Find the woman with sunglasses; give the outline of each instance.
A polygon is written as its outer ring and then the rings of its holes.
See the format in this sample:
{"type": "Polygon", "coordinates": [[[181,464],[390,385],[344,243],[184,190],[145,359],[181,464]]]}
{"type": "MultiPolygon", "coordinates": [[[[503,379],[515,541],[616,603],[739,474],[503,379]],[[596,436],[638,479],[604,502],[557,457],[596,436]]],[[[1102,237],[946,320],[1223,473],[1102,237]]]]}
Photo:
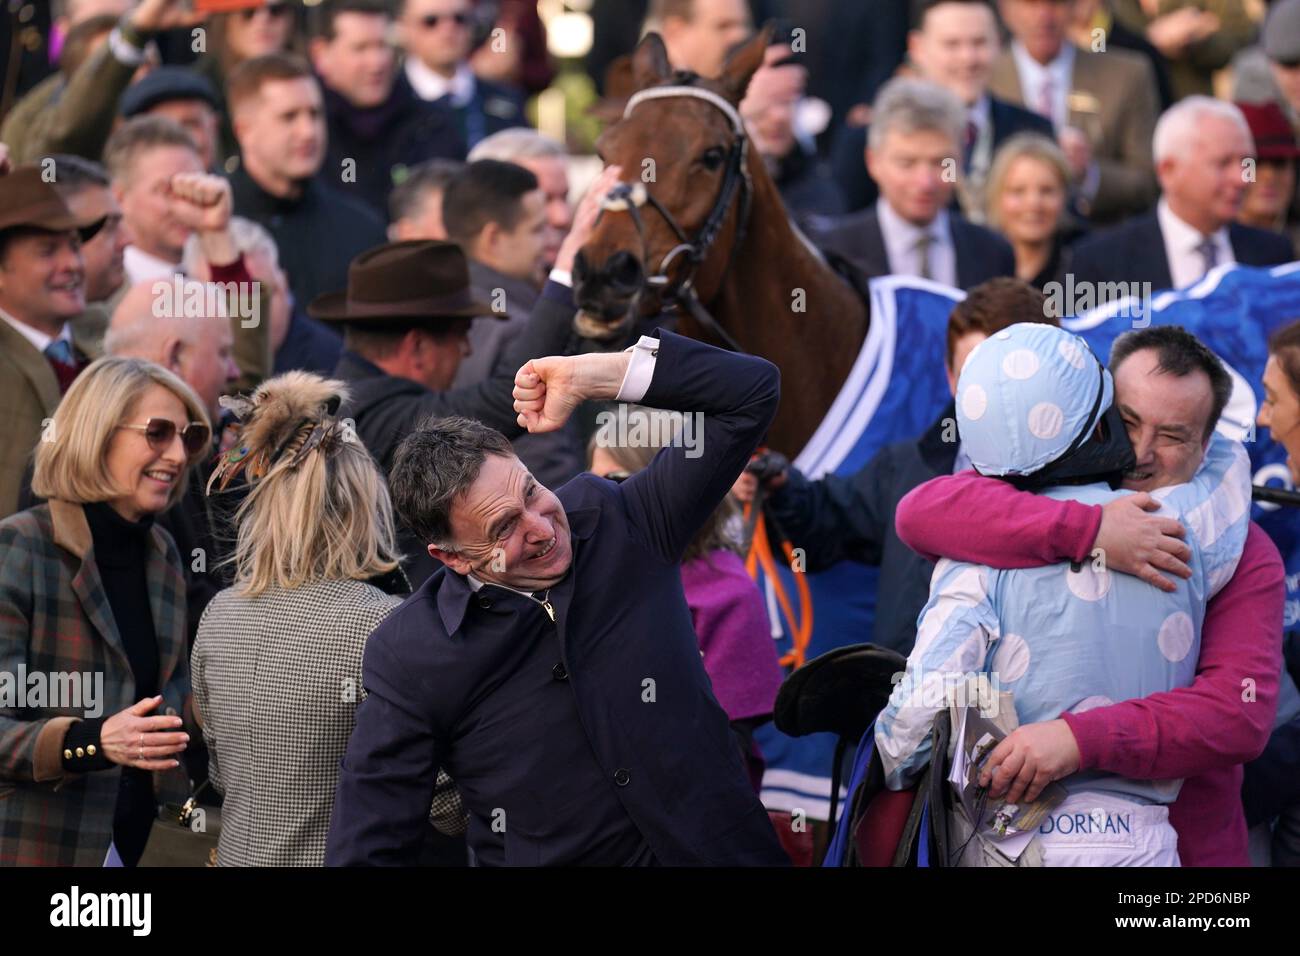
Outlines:
{"type": "Polygon", "coordinates": [[[0,865],[136,865],[157,815],[154,776],[175,773],[178,788],[186,784],[177,762],[189,739],[182,722],[188,691],[185,582],[174,541],[153,519],[181,497],[190,461],[209,447],[210,427],[202,404],[185,382],[160,366],[137,359],[103,358],[89,365],[68,389],[36,448],[31,490],[48,502],[0,521],[0,865]]]}

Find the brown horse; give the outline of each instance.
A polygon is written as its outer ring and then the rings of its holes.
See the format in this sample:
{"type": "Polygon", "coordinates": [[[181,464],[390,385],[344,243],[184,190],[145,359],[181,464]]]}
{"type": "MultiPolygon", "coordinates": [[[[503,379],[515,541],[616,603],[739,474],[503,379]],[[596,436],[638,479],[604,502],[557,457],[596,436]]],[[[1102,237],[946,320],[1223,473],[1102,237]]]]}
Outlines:
{"type": "Polygon", "coordinates": [[[609,339],[627,330],[636,314],[651,315],[667,307],[681,314],[677,331],[765,357],[781,368],[783,400],[767,441],[792,457],[804,446],[829,409],[854,362],[868,329],[868,309],[860,295],[828,266],[791,223],[780,196],[760,156],[749,147],[736,109],[755,70],[760,66],[770,37],[766,30],[735,51],[715,81],[670,71],[663,43],[657,34],[648,34],[632,55],[632,72],[638,92],[629,101],[623,119],[604,131],[597,144],[602,159],[623,168],[624,181],[609,194],[589,242],[578,255],[574,267],[578,331],[591,339],[609,339]]]}

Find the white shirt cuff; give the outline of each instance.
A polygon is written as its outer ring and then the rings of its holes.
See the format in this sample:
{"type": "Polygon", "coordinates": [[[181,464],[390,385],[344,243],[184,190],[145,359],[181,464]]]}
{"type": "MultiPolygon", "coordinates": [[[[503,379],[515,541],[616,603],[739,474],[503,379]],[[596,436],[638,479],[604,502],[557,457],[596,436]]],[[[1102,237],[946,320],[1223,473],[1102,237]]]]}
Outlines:
{"type": "Polygon", "coordinates": [[[572,288],[573,284],[572,275],[569,270],[563,270],[559,268],[553,268],[548,275],[549,280],[561,285],[572,288]]]}
{"type": "Polygon", "coordinates": [[[115,28],[109,34],[108,42],[112,56],[124,65],[131,67],[139,67],[145,60],[145,50],[137,48],[126,41],[119,29],[115,28]]]}
{"type": "Polygon", "coordinates": [[[642,335],[639,341],[624,351],[631,353],[631,359],[616,398],[620,402],[640,402],[648,390],[654,373],[660,341],[653,337],[642,335]]]}

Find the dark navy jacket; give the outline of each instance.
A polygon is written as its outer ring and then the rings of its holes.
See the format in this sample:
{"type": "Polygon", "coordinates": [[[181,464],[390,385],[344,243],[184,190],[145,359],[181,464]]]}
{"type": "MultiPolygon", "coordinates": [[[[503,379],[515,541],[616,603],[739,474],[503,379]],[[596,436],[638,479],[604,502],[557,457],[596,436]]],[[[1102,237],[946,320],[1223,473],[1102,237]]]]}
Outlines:
{"type": "Polygon", "coordinates": [[[899,502],[907,493],[930,479],[952,473],[957,453],[955,407],[952,402],[920,439],[896,443],[881,450],[858,471],[850,475],[830,474],[812,481],[792,467],[787,483],[768,499],[772,514],[793,545],[805,549],[807,571],[818,572],[847,559],[880,569],[872,642],[908,656],[915,640],[918,617],[928,600],[934,563],[916,554],[896,535],[895,514],[899,502]]]}
{"type": "MultiPolygon", "coordinates": [[[[1065,264],[1060,279],[1064,284],[1066,272],[1072,272],[1074,283],[1131,282],[1151,282],[1153,290],[1170,289],[1173,284],[1163,236],[1156,211],[1093,234],[1077,243],[1065,264]]],[[[1227,227],[1235,260],[1242,265],[1267,266],[1289,262],[1295,257],[1290,240],[1283,235],[1233,223],[1227,227]]]]}
{"type": "Polygon", "coordinates": [[[666,449],[643,471],[619,485],[584,473],[557,491],[571,526],[574,559],[568,575],[548,593],[557,622],[528,599],[489,585],[475,595],[464,578],[443,567],[376,630],[367,643],[363,672],[367,695],[343,760],[326,855],[328,865],[407,864],[415,860],[440,765],[457,780],[470,815],[469,843],[481,862],[525,865],[656,861],[665,865],[773,865],[787,862],[766,812],[747,781],[725,714],[713,696],[683,594],[678,563],[688,543],[728,490],[765,432],[777,408],[780,376],[773,365],[661,331],[656,367],[644,404],[704,414],[700,456],[687,458],[684,449],[666,449]],[[594,782],[577,792],[575,779],[594,782]]]}

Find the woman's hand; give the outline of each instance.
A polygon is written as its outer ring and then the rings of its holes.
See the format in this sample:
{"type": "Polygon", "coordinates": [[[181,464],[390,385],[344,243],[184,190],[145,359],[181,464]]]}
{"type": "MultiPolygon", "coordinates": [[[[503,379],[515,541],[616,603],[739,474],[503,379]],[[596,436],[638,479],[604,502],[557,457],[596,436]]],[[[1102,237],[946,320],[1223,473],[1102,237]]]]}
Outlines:
{"type": "Polygon", "coordinates": [[[186,750],[190,735],[176,730],[184,724],[180,716],[145,716],[162,704],[162,695],[144,699],[107,719],[101,728],[100,744],[103,754],[114,763],[149,771],[166,770],[178,766],[179,762],[171,757],[186,750]]]}

